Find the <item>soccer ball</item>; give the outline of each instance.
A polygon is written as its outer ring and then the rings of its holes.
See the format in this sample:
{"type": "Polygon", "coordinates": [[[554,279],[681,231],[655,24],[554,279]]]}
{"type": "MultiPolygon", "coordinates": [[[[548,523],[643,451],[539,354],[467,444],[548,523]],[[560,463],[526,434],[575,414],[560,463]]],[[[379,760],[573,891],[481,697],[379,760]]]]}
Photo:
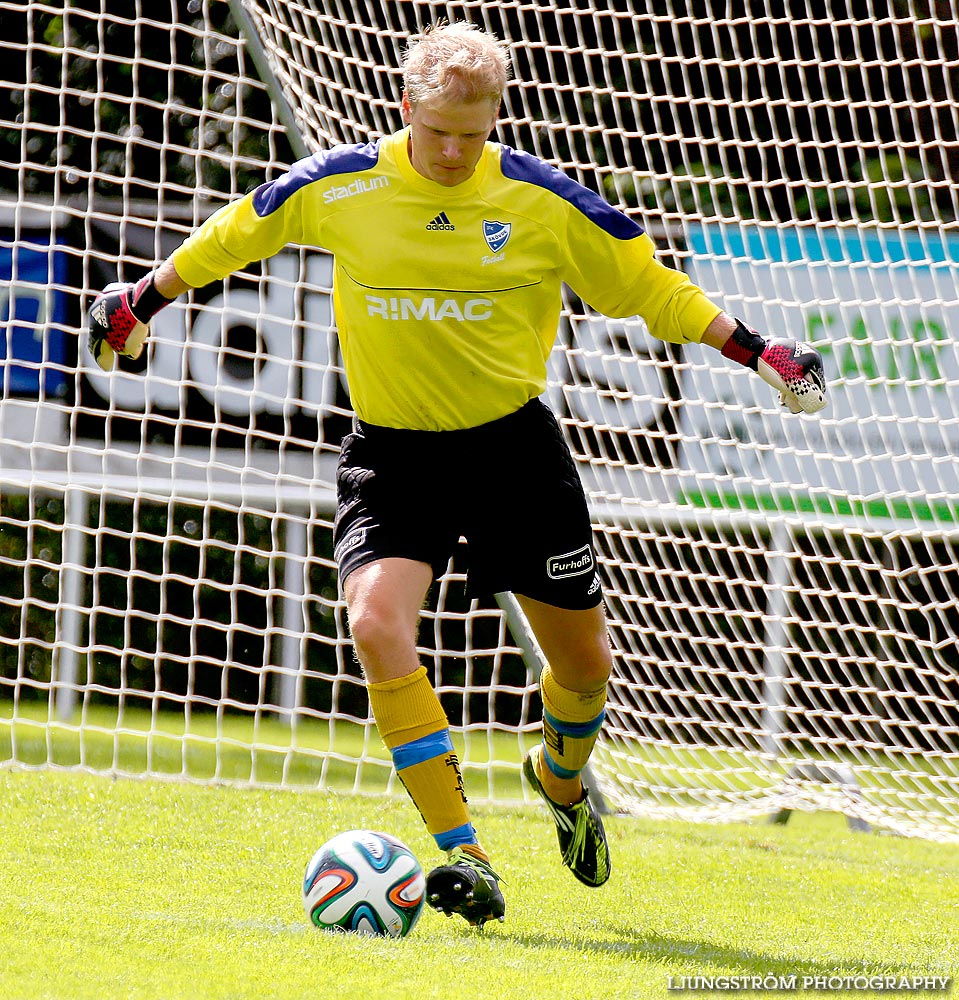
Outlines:
{"type": "Polygon", "coordinates": [[[411,931],[423,908],[425,893],[425,878],[422,867],[410,849],[398,839],[386,834],[364,830],[356,830],[337,835],[322,846],[308,863],[303,884],[303,900],[306,913],[314,925],[328,929],[348,931],[378,936],[403,937],[411,931]]]}

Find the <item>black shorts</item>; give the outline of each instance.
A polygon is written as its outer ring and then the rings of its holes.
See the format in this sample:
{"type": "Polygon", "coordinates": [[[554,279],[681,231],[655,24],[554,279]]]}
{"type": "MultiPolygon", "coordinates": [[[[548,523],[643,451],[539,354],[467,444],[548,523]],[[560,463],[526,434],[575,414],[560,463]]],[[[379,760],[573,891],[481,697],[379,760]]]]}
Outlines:
{"type": "Polygon", "coordinates": [[[553,413],[537,398],[506,417],[470,429],[436,432],[383,428],[355,421],[355,431],[344,438],[337,474],[337,508],[334,532],[334,548],[341,581],[363,564],[386,557],[401,557],[430,564],[436,577],[444,571],[461,537],[466,538],[468,550],[467,593],[475,597],[509,590],[564,609],[585,609],[597,606],[602,600],[586,497],[575,465],[553,413]]]}

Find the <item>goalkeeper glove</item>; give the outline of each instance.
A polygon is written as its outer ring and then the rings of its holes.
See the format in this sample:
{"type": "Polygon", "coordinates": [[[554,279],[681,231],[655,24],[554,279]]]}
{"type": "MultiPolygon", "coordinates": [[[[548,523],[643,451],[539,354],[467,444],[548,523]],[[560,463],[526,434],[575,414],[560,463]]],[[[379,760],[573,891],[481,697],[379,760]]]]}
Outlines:
{"type": "Polygon", "coordinates": [[[816,413],[827,406],[824,366],[819,352],[807,344],[785,339],[765,339],[737,319],[737,327],[721,350],[723,355],[757,371],[761,378],[780,393],[780,403],[794,413],[816,413]]]}
{"type": "Polygon", "coordinates": [[[153,271],[135,284],[117,282],[108,284],[94,301],[89,313],[89,341],[90,351],[100,367],[106,371],[113,370],[116,353],[131,358],[139,357],[149,331],[149,320],[171,301],[162,295],[155,287],[153,271]]]}

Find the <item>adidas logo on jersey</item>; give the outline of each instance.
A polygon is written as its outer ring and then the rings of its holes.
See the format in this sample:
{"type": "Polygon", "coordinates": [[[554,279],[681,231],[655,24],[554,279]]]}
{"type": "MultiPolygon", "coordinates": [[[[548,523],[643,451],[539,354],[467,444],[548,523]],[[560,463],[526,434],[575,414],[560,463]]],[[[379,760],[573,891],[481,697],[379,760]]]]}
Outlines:
{"type": "Polygon", "coordinates": [[[444,210],[427,224],[425,228],[432,231],[454,231],[455,227],[451,222],[444,210]]]}

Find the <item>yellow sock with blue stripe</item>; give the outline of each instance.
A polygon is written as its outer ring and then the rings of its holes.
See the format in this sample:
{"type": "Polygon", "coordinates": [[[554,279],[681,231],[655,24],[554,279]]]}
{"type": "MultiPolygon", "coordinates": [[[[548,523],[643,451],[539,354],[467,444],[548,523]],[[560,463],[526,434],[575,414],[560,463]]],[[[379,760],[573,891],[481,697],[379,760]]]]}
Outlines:
{"type": "Polygon", "coordinates": [[[391,754],[397,774],[422,816],[429,832],[442,850],[448,851],[458,846],[473,845],[476,855],[486,856],[477,846],[476,832],[471,823],[458,758],[453,748],[447,718],[428,678],[426,668],[421,667],[413,673],[397,679],[368,685],[371,706],[381,737],[391,754]]]}
{"type": "Polygon", "coordinates": [[[579,692],[563,687],[556,681],[548,665],[542,671],[540,682],[544,729],[542,762],[559,778],[574,779],[586,765],[604,721],[607,684],[590,692],[579,692]]]}

